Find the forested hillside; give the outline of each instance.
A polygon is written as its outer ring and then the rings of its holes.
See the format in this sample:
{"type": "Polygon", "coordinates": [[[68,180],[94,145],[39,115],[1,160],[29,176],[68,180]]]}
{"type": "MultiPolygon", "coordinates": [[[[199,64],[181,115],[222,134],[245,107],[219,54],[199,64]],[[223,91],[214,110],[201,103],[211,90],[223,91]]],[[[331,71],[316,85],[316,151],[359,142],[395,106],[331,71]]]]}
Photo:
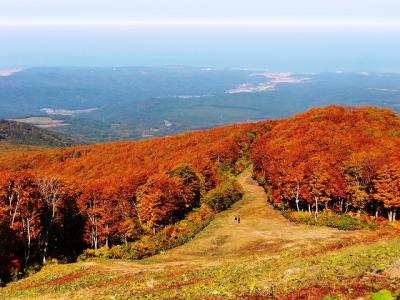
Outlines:
{"type": "Polygon", "coordinates": [[[330,107],[319,109],[313,109],[303,114],[283,120],[268,133],[258,139],[253,150],[253,160],[255,168],[255,174],[271,196],[271,200],[275,205],[290,207],[300,210],[313,210],[316,216],[321,209],[330,209],[341,212],[355,211],[359,214],[366,212],[377,217],[383,214],[388,217],[391,222],[395,221],[396,213],[400,206],[400,167],[400,117],[390,110],[373,108],[330,107]]]}
{"type": "Polygon", "coordinates": [[[70,146],[74,144],[73,140],[61,134],[57,134],[31,125],[13,121],[0,120],[0,142],[5,142],[11,144],[16,144],[36,146],[51,147],[61,147],[70,146]]]}
{"type": "MultiPolygon", "coordinates": [[[[157,252],[161,242],[155,241],[147,242],[146,246],[141,246],[140,239],[144,236],[152,235],[161,231],[174,239],[183,239],[199,230],[215,211],[223,210],[240,197],[240,189],[231,176],[243,169],[252,143],[258,132],[269,130],[273,122],[225,127],[202,132],[195,132],[182,135],[139,142],[125,142],[50,150],[32,153],[24,152],[2,158],[0,164],[1,173],[0,184],[1,213],[0,218],[1,250],[3,278],[34,263],[44,261],[47,256],[69,259],[74,259],[85,248],[108,247],[140,241],[124,251],[131,253],[131,257],[141,257],[157,252]],[[187,216],[190,225],[166,228],[187,216]],[[152,251],[147,250],[154,246],[152,251]]],[[[173,247],[170,240],[162,241],[162,248],[173,247]]]]}
{"type": "Polygon", "coordinates": [[[2,277],[6,279],[29,266],[43,262],[49,257],[70,261],[81,255],[81,259],[96,256],[131,259],[137,259],[156,254],[186,242],[205,227],[215,214],[228,208],[244,193],[234,177],[252,162],[254,166],[254,175],[267,192],[269,201],[282,208],[296,210],[316,220],[318,215],[339,214],[386,222],[396,222],[396,212],[400,207],[399,176],[400,151],[400,119],[392,110],[333,106],[314,110],[286,119],[236,125],[138,142],[123,142],[18,153],[0,159],[0,249],[2,277]]]}

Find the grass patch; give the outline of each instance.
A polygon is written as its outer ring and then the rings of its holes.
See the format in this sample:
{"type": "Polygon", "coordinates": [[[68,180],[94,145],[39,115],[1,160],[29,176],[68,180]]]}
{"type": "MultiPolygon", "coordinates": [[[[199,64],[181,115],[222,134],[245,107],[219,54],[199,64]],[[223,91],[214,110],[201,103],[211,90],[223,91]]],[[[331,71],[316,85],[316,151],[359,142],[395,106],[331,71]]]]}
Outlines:
{"type": "Polygon", "coordinates": [[[295,223],[299,224],[303,224],[321,226],[325,226],[347,231],[356,230],[368,229],[369,230],[374,230],[378,228],[378,224],[375,223],[369,220],[364,219],[361,217],[357,218],[352,216],[348,214],[336,214],[332,212],[325,212],[321,213],[316,217],[308,212],[301,212],[284,210],[282,213],[286,218],[295,223]]]}
{"type": "Polygon", "coordinates": [[[80,264],[53,266],[44,269],[32,277],[10,285],[0,291],[0,298],[31,298],[47,296],[56,297],[70,296],[88,299],[101,299],[113,297],[117,299],[139,298],[152,299],[179,298],[247,298],[258,297],[282,299],[295,299],[308,296],[313,299],[350,299],[361,297],[372,297],[372,299],[397,299],[395,298],[378,298],[390,295],[397,297],[400,285],[400,278],[392,277],[387,272],[392,264],[400,259],[400,237],[387,241],[380,241],[370,245],[360,245],[303,258],[299,252],[289,250],[281,253],[280,257],[268,258],[252,257],[210,267],[194,266],[188,265],[128,273],[129,267],[123,272],[109,269],[110,262],[98,262],[95,266],[80,264]]]}

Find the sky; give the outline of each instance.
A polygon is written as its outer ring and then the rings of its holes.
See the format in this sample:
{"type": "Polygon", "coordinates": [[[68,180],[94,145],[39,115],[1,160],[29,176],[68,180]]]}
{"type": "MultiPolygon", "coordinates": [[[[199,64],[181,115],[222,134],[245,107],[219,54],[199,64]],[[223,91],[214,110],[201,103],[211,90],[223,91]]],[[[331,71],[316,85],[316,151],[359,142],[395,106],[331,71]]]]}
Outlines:
{"type": "Polygon", "coordinates": [[[288,71],[331,71],[341,69],[352,71],[400,71],[400,62],[396,55],[400,49],[400,1],[396,0],[273,0],[200,0],[30,0],[0,0],[0,40],[5,41],[0,48],[0,68],[35,66],[105,66],[128,65],[183,65],[255,68],[288,71]]]}
{"type": "Polygon", "coordinates": [[[135,22],[175,23],[194,21],[204,25],[208,23],[230,21],[232,25],[236,22],[248,23],[272,20],[281,21],[289,20],[298,22],[311,21],[316,23],[326,21],[339,24],[345,20],[354,22],[361,21],[365,24],[372,23],[393,21],[397,23],[400,18],[400,2],[396,0],[337,0],[333,1],[321,0],[282,0],[278,1],[264,0],[249,0],[245,1],[231,0],[191,0],[63,0],[2,0],[0,6],[0,24],[26,25],[45,24],[54,25],[54,22],[63,22],[70,25],[79,24],[83,22],[99,24],[111,24],[116,21],[135,22]]]}

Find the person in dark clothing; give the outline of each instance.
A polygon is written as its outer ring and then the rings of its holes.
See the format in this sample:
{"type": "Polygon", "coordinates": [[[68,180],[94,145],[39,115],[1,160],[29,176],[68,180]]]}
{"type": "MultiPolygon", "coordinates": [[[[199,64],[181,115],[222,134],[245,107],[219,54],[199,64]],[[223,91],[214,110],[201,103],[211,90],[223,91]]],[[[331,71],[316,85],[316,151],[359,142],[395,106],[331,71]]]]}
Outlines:
{"type": "Polygon", "coordinates": [[[238,223],[240,223],[240,217],[238,217],[237,220],[238,223]]]}

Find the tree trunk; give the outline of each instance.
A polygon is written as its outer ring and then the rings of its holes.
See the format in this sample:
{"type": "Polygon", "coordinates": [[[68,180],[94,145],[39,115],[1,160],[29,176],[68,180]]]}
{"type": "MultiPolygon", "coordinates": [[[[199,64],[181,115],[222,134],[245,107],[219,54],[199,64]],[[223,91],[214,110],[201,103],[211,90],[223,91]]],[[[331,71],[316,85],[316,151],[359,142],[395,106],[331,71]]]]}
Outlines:
{"type": "Polygon", "coordinates": [[[308,204],[308,209],[310,216],[312,215],[311,206],[309,202],[308,204]]]}
{"type": "Polygon", "coordinates": [[[300,212],[299,203],[296,199],[296,204],[297,212],[300,212]]]}
{"type": "Polygon", "coordinates": [[[46,258],[48,245],[48,238],[46,238],[45,244],[43,248],[43,264],[47,263],[46,262],[46,258]]]}
{"type": "Polygon", "coordinates": [[[27,217],[24,223],[26,224],[27,242],[27,247],[25,253],[25,266],[27,266],[30,258],[31,239],[30,224],[30,222],[28,218],[27,217]]]}
{"type": "Polygon", "coordinates": [[[392,216],[392,223],[395,223],[396,221],[396,210],[394,210],[392,216]]]}
{"type": "MultiPolygon", "coordinates": [[[[9,200],[9,215],[11,219],[12,217],[13,204],[14,200],[14,193],[11,192],[11,193],[8,198],[9,200]]],[[[11,189],[9,186],[9,190],[11,189]]]]}
{"type": "Polygon", "coordinates": [[[17,212],[20,200],[19,202],[19,197],[20,199],[19,195],[17,195],[17,202],[16,202],[14,211],[12,217],[11,224],[11,228],[13,228],[13,225],[15,221],[15,219],[17,212]]]}
{"type": "Polygon", "coordinates": [[[389,210],[388,215],[388,219],[389,223],[392,223],[392,210],[389,210]]]}
{"type": "MultiPolygon", "coordinates": [[[[105,240],[106,244],[106,247],[109,248],[109,236],[107,233],[106,238],[106,242],[105,240]]],[[[108,224],[105,226],[107,231],[108,232],[109,225],[108,224]]]]}
{"type": "Polygon", "coordinates": [[[97,230],[97,226],[95,226],[95,248],[97,251],[98,247],[98,239],[97,230]]]}
{"type": "Polygon", "coordinates": [[[98,241],[96,235],[94,238],[93,244],[94,242],[94,249],[97,250],[98,248],[98,241]]]}
{"type": "Polygon", "coordinates": [[[318,197],[315,197],[315,221],[317,219],[318,213],[318,197]]]}
{"type": "Polygon", "coordinates": [[[378,209],[376,207],[375,215],[375,219],[378,219],[379,213],[378,209]]]}
{"type": "Polygon", "coordinates": [[[91,243],[93,248],[97,250],[98,248],[98,242],[97,231],[97,227],[95,224],[93,227],[92,225],[91,239],[91,243]]]}
{"type": "Polygon", "coordinates": [[[47,219],[47,224],[44,229],[44,234],[42,242],[41,240],[42,245],[43,249],[42,247],[43,264],[47,263],[46,262],[46,258],[48,247],[50,231],[53,223],[53,221],[54,215],[53,217],[54,211],[51,218],[50,216],[48,221],[47,219]]]}

